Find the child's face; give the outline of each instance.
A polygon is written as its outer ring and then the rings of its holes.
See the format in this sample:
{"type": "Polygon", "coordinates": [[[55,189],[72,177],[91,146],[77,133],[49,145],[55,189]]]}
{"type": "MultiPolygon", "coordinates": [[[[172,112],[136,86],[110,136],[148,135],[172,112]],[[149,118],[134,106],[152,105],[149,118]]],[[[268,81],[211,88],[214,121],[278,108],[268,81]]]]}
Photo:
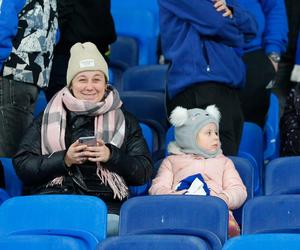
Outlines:
{"type": "Polygon", "coordinates": [[[210,153],[216,152],[217,148],[218,150],[220,146],[219,134],[218,130],[215,124],[213,123],[209,123],[200,129],[197,136],[197,143],[200,148],[210,153]]]}

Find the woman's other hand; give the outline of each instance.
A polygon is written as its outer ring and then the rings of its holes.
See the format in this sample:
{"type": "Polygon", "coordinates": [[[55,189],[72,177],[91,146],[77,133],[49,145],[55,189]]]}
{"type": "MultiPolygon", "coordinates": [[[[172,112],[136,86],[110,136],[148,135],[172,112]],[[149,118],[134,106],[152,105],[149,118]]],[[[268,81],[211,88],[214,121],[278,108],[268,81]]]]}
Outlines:
{"type": "Polygon", "coordinates": [[[228,8],[225,1],[223,0],[213,0],[215,9],[216,9],[216,11],[220,12],[224,12],[223,15],[224,17],[228,17],[228,15],[231,19],[233,15],[232,16],[232,11],[228,8]]]}
{"type": "Polygon", "coordinates": [[[85,154],[88,160],[94,162],[104,162],[104,163],[108,161],[110,157],[110,150],[101,139],[97,139],[97,145],[95,146],[88,146],[85,150],[85,154]]]}
{"type": "Polygon", "coordinates": [[[65,163],[68,167],[70,167],[74,164],[83,164],[87,159],[85,149],[86,151],[87,145],[80,144],[78,140],[71,144],[70,147],[68,149],[64,159],[65,163]]]}

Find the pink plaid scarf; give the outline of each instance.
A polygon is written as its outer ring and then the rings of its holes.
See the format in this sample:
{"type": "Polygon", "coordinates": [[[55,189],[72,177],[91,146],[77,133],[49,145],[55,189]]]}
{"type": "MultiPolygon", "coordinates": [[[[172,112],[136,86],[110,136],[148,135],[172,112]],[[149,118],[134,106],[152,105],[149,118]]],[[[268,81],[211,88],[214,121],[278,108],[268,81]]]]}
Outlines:
{"type": "MultiPolygon", "coordinates": [[[[43,117],[41,132],[42,152],[43,155],[66,149],[65,141],[66,119],[66,115],[67,113],[64,106],[69,110],[78,114],[96,117],[95,118],[95,134],[98,138],[102,137],[103,141],[107,143],[108,142],[120,148],[124,140],[125,130],[125,122],[124,115],[120,108],[122,104],[117,91],[113,87],[109,86],[110,91],[106,98],[102,102],[94,103],[88,101],[80,100],[74,97],[67,87],[58,92],[54,98],[50,101],[45,110],[43,117]]],[[[114,198],[117,197],[121,200],[128,196],[128,189],[123,178],[117,174],[109,171],[101,166],[100,162],[97,162],[97,168],[96,172],[102,183],[111,187],[114,193],[114,198]]],[[[54,179],[48,185],[62,184],[63,178],[62,176],[54,179]]]]}

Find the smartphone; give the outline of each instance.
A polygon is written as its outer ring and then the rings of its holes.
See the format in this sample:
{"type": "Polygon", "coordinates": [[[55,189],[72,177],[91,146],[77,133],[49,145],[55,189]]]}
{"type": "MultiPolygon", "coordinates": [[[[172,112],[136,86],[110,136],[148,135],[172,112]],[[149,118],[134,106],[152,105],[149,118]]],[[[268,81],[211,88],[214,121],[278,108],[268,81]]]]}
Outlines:
{"type": "Polygon", "coordinates": [[[79,139],[79,143],[84,144],[88,146],[96,146],[97,144],[97,140],[95,136],[89,136],[85,137],[80,137],[79,139]]]}

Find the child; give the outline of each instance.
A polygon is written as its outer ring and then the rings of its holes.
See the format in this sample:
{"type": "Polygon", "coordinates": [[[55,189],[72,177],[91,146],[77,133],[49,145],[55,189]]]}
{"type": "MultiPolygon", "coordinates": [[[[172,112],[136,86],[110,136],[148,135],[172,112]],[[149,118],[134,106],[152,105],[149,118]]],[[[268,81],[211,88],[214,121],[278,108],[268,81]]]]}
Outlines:
{"type": "MultiPolygon", "coordinates": [[[[175,140],[168,145],[168,150],[171,155],[166,158],[162,163],[149,191],[150,195],[167,194],[181,194],[210,195],[218,197],[225,201],[228,206],[229,210],[237,209],[243,204],[246,199],[247,195],[246,189],[242,181],[231,160],[223,155],[220,147],[219,132],[220,111],[214,105],[210,105],[205,110],[196,108],[187,110],[181,107],[177,107],[171,112],[170,121],[175,128],[175,140]]],[[[240,229],[230,210],[229,215],[229,236],[231,237],[240,234],[240,229]]]]}

